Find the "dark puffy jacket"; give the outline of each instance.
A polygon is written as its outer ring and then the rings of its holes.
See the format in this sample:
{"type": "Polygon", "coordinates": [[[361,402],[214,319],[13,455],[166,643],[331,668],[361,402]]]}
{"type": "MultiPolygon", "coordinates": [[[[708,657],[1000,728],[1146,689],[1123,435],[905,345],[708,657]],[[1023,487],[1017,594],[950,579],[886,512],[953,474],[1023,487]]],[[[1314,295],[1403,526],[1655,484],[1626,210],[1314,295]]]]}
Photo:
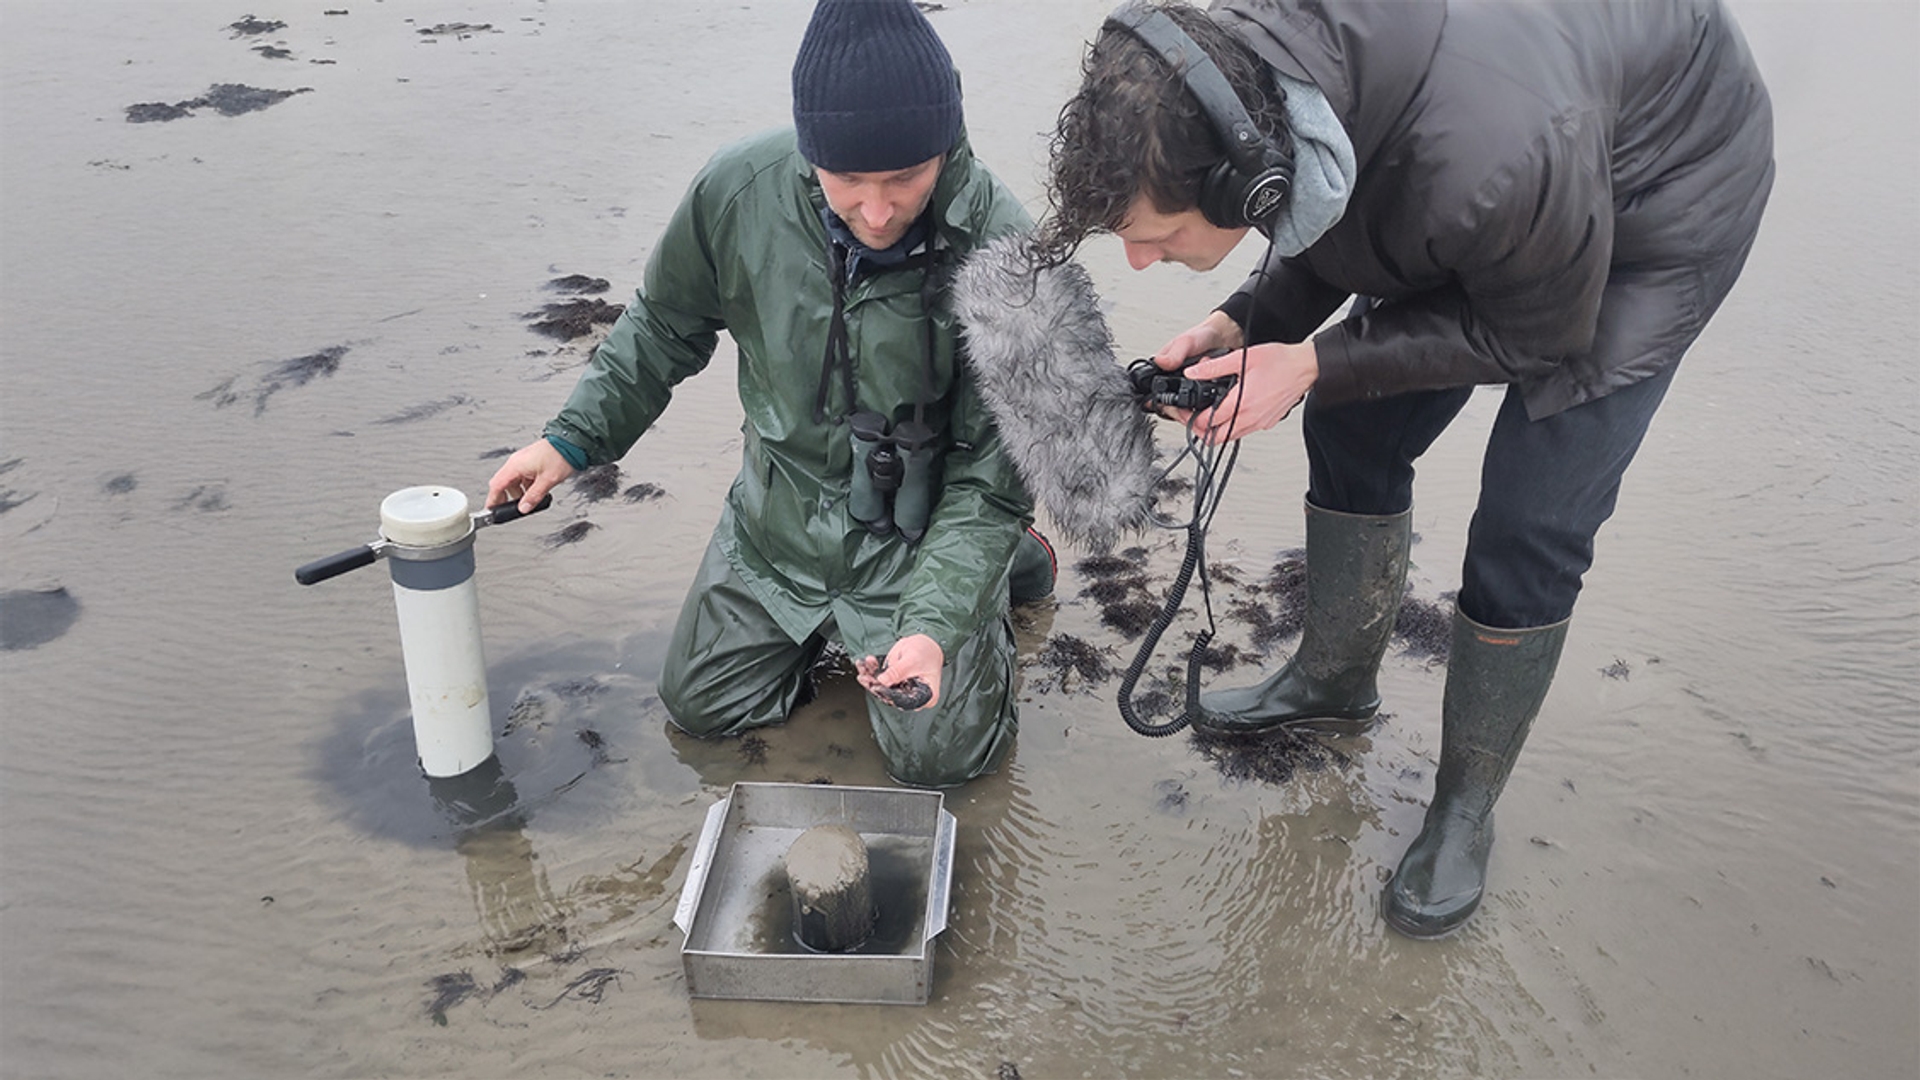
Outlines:
{"type": "Polygon", "coordinates": [[[1382,302],[1314,336],[1321,372],[1313,392],[1329,404],[1428,389],[1487,383],[1517,383],[1533,418],[1552,414],[1648,377],[1677,362],[1733,285],[1754,239],[1773,178],[1770,102],[1743,37],[1719,0],[1637,0],[1530,3],[1466,0],[1347,4],[1306,0],[1223,0],[1211,13],[1277,69],[1320,86],[1354,144],[1358,173],[1344,217],[1306,252],[1256,273],[1222,309],[1251,321],[1255,340],[1302,341],[1353,294],[1382,302]]]}

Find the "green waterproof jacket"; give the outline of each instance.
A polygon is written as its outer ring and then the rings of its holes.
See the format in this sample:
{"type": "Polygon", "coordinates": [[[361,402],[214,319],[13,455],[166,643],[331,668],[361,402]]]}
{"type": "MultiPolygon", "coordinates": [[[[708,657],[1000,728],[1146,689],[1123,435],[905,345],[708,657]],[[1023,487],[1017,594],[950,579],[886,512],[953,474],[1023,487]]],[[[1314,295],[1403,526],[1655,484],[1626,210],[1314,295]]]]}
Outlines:
{"type": "Polygon", "coordinates": [[[698,175],[648,260],[643,283],[547,432],[582,448],[594,465],[620,460],[666,408],[675,385],[708,365],[723,329],[738,346],[738,393],[745,412],[743,460],[715,536],[723,551],[784,631],[799,643],[832,618],[853,654],[883,654],[895,639],[921,632],[933,638],[948,655],[1006,603],[1005,569],[1033,509],[963,360],[946,289],[956,259],[1001,234],[1031,225],[1026,212],[1007,189],[973,158],[964,136],[947,157],[930,203],[942,256],[931,266],[870,273],[845,290],[844,315],[857,405],[899,421],[912,419],[916,402],[924,398],[925,420],[936,432],[933,513],[920,541],[872,534],[847,511],[853,452],[846,420],[847,379],[836,365],[823,421],[815,413],[834,300],[821,188],[789,128],[721,150],[698,175]],[[935,274],[931,314],[922,305],[926,273],[935,274]]]}

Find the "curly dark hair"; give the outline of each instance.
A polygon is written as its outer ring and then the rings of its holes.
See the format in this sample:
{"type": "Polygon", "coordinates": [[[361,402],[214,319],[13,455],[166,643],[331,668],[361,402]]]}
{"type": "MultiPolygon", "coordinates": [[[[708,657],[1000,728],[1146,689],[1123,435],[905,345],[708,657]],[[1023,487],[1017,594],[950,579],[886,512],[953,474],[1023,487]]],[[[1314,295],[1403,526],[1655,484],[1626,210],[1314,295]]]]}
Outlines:
{"type": "MultiPolygon", "coordinates": [[[[1035,239],[1035,252],[1042,265],[1057,265],[1071,258],[1082,241],[1094,232],[1119,230],[1135,196],[1144,194],[1158,212],[1173,214],[1198,206],[1202,182],[1210,170],[1227,156],[1223,141],[1183,78],[1158,52],[1124,28],[1110,22],[1104,25],[1083,59],[1081,89],[1064,105],[1050,143],[1049,214],[1035,239]]],[[[1291,150],[1290,134],[1283,118],[1284,96],[1268,68],[1250,46],[1195,7],[1175,0],[1156,3],[1219,67],[1257,127],[1280,147],[1291,150]]]]}

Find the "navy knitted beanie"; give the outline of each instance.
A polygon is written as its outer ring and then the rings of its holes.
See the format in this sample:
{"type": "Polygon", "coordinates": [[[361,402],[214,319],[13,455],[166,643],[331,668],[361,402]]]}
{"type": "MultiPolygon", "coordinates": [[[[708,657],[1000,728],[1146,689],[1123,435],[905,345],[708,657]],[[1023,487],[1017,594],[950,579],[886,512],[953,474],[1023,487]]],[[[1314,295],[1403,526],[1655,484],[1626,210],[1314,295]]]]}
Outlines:
{"type": "Polygon", "coordinates": [[[803,38],[792,73],[794,119],[801,154],[815,166],[835,172],[882,172],[907,168],[950,150],[962,129],[961,93],[951,57],[927,19],[910,0],[820,0],[803,38]]]}

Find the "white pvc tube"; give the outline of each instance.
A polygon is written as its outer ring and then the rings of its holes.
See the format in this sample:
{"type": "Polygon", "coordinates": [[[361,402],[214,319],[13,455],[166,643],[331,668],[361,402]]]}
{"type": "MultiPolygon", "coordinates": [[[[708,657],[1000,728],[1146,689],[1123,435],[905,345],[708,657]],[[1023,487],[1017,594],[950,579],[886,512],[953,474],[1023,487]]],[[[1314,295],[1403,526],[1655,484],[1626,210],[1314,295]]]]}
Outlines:
{"type": "Polygon", "coordinates": [[[481,764],[493,753],[492,726],[472,551],[473,526],[464,493],[446,487],[419,487],[396,492],[382,503],[382,534],[393,545],[388,552],[411,704],[413,728],[421,768],[430,777],[455,777],[481,764]]]}

